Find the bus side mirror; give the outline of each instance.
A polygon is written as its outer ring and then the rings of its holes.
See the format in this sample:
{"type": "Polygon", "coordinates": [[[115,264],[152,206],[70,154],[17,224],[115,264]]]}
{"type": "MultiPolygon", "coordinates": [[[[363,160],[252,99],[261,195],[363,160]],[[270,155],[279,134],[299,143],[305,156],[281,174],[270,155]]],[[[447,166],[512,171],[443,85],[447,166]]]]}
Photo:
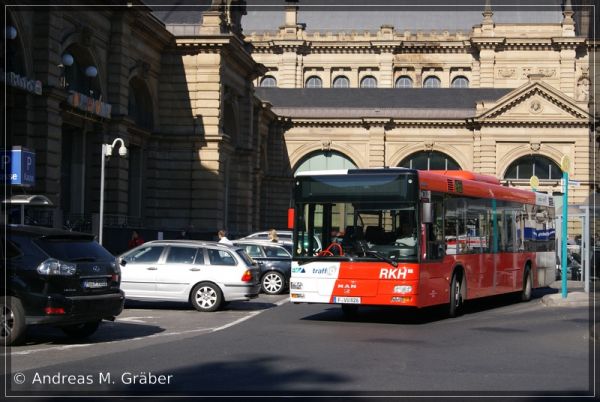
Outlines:
{"type": "Polygon", "coordinates": [[[431,223],[433,222],[432,211],[432,204],[430,203],[423,203],[422,206],[422,223],[431,223]]]}
{"type": "Polygon", "coordinates": [[[287,223],[288,229],[293,229],[294,225],[295,216],[295,212],[294,208],[288,208],[288,215],[287,223]]]}

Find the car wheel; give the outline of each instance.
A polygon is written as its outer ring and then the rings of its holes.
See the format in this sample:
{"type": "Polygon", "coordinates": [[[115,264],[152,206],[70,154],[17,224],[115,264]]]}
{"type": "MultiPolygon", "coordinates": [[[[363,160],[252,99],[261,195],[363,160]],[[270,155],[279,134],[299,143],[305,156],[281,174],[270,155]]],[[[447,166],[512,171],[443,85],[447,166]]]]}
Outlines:
{"type": "Polygon", "coordinates": [[[61,328],[66,335],[73,338],[79,339],[83,339],[88,337],[95,333],[98,328],[100,324],[100,320],[96,320],[75,325],[66,326],[61,328]]]}
{"type": "Polygon", "coordinates": [[[262,290],[267,294],[273,295],[280,294],[284,291],[285,287],[285,280],[284,276],[280,273],[275,271],[272,271],[265,274],[262,279],[262,290]]]}
{"type": "Polygon", "coordinates": [[[459,274],[455,273],[452,278],[450,292],[450,296],[449,317],[456,317],[462,314],[463,308],[463,302],[464,304],[462,289],[462,278],[460,278],[459,274]]]}
{"type": "Polygon", "coordinates": [[[22,340],[26,329],[24,309],[21,302],[17,297],[1,297],[2,303],[1,302],[2,310],[2,323],[1,334],[3,345],[10,346],[19,344],[22,340]]]}
{"type": "Polygon", "coordinates": [[[200,283],[194,287],[191,293],[191,303],[196,310],[204,312],[211,312],[219,309],[223,301],[223,297],[220,289],[216,285],[209,283],[200,283]]]}
{"type": "Polygon", "coordinates": [[[527,265],[525,271],[524,275],[523,288],[521,292],[520,299],[521,301],[525,302],[531,300],[532,294],[532,274],[530,269],[527,265]]]}

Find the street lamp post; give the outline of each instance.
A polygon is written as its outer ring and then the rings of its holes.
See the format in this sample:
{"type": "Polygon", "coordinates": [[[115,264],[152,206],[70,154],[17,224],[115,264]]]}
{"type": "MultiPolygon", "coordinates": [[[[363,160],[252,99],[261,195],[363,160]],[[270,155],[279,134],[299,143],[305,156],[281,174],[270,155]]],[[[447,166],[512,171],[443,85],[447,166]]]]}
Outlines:
{"type": "Polygon", "coordinates": [[[118,150],[119,156],[126,157],[127,155],[127,149],[124,142],[122,138],[116,138],[112,144],[102,144],[101,159],[101,166],[100,189],[100,197],[99,220],[99,233],[98,238],[101,245],[103,241],[103,225],[104,203],[104,193],[105,171],[105,164],[106,158],[112,156],[112,152],[117,142],[121,143],[118,150]]]}

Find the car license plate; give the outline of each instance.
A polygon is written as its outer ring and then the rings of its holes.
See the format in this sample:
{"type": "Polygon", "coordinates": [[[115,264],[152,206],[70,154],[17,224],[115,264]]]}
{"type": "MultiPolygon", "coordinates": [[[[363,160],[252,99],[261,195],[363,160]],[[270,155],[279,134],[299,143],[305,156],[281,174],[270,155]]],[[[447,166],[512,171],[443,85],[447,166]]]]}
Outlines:
{"type": "Polygon", "coordinates": [[[83,283],[83,287],[86,288],[91,289],[102,288],[107,286],[107,280],[105,279],[96,279],[92,280],[85,280],[83,283]]]}
{"type": "Polygon", "coordinates": [[[361,298],[359,297],[334,297],[334,303],[349,304],[360,304],[361,302],[361,298]]]}

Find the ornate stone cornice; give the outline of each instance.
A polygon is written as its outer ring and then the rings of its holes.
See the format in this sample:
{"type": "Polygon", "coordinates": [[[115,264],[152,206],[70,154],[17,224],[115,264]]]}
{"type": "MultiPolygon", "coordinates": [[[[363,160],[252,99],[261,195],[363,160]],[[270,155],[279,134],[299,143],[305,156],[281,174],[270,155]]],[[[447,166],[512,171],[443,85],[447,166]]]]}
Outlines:
{"type": "Polygon", "coordinates": [[[471,45],[475,48],[480,49],[493,50],[497,50],[504,45],[506,38],[502,37],[474,37],[470,39],[471,45]]]}

